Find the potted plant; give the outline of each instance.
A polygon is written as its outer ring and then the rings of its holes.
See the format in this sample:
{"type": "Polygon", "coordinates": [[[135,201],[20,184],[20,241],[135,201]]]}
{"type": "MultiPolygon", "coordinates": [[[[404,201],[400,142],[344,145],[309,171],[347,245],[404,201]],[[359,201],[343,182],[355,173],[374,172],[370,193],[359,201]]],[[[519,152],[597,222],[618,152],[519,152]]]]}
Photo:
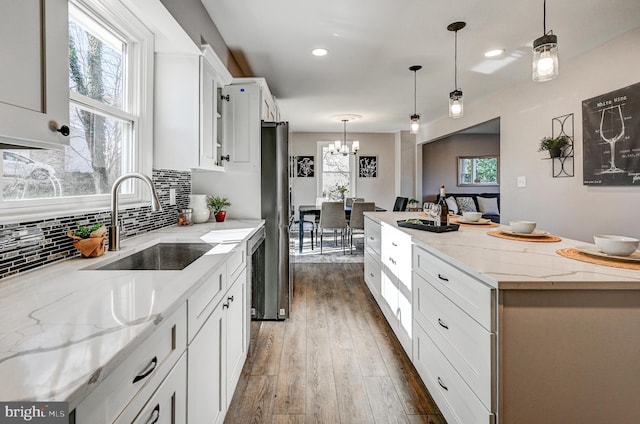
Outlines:
{"type": "Polygon", "coordinates": [[[410,209],[414,210],[419,208],[419,202],[418,200],[414,198],[410,198],[407,203],[407,208],[410,209]]]}
{"type": "Polygon", "coordinates": [[[75,231],[67,230],[67,235],[73,239],[73,244],[76,249],[79,250],[83,257],[98,257],[105,253],[105,240],[106,228],[101,222],[95,224],[90,227],[79,225],[75,231]]]}
{"type": "Polygon", "coordinates": [[[216,222],[224,222],[226,215],[224,208],[232,205],[226,197],[212,196],[207,196],[207,205],[209,209],[213,211],[215,216],[216,222]]]}
{"type": "Polygon", "coordinates": [[[563,156],[563,151],[565,147],[569,145],[571,141],[568,136],[561,136],[557,137],[546,137],[542,138],[539,145],[538,152],[549,151],[550,157],[554,158],[563,156]]]}

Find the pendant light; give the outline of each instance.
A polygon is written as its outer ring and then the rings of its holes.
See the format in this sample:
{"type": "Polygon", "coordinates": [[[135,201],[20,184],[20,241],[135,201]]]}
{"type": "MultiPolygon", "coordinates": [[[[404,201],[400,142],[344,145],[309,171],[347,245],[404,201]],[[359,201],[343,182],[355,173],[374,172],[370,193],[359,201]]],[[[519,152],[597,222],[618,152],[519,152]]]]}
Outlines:
{"type": "Polygon", "coordinates": [[[419,125],[420,115],[416,113],[417,95],[416,72],[423,67],[420,65],[414,65],[408,68],[414,73],[414,113],[410,117],[410,134],[417,134],[419,129],[419,125]]]}
{"type": "Polygon", "coordinates": [[[552,80],[558,76],[558,56],[557,37],[551,29],[547,34],[546,27],[546,0],[543,1],[543,35],[535,40],[533,43],[532,80],[536,82],[542,82],[552,80]]]}
{"type": "Polygon", "coordinates": [[[342,119],[343,125],[343,141],[337,140],[333,144],[329,146],[330,152],[332,154],[341,154],[344,156],[351,154],[356,155],[359,149],[359,141],[353,141],[350,148],[347,143],[346,130],[346,124],[348,121],[348,119],[342,119]]]}
{"type": "Polygon", "coordinates": [[[462,90],[459,89],[457,82],[457,32],[466,26],[466,22],[455,22],[447,26],[447,30],[455,32],[455,40],[454,63],[454,91],[450,92],[449,99],[449,117],[454,118],[459,118],[463,116],[463,95],[462,90]]]}

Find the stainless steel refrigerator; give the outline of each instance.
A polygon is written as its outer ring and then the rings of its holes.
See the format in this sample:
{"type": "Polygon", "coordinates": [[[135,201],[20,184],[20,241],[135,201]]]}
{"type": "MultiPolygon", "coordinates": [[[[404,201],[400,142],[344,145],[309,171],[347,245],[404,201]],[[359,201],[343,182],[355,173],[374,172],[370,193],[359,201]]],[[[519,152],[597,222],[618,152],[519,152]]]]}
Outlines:
{"type": "Polygon", "coordinates": [[[252,287],[252,318],[259,320],[280,320],[288,318],[290,311],[292,295],[292,287],[289,257],[289,199],[288,122],[263,122],[261,136],[261,216],[265,221],[265,243],[264,276],[263,281],[254,281],[252,287]]]}

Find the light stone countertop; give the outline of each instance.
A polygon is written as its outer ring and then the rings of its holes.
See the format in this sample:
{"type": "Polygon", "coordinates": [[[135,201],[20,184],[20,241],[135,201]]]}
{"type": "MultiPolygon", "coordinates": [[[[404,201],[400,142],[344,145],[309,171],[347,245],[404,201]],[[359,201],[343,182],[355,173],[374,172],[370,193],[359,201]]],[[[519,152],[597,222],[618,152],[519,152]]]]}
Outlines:
{"type": "Polygon", "coordinates": [[[0,284],[0,401],[30,400],[35,401],[68,401],[72,411],[89,392],[88,382],[98,371],[100,380],[104,380],[111,370],[152,333],[163,317],[169,316],[229,257],[229,253],[241,239],[248,239],[264,222],[260,220],[229,220],[222,223],[211,222],[185,227],[168,227],[122,241],[120,252],[107,252],[99,258],[75,258],[30,272],[3,279],[0,284]],[[223,242],[181,271],[113,271],[85,269],[123,257],[159,242],[203,242],[223,242]]]}
{"type": "Polygon", "coordinates": [[[558,249],[590,245],[584,242],[564,238],[561,234],[555,234],[563,239],[559,242],[533,242],[517,241],[498,238],[487,235],[488,231],[501,229],[483,227],[461,226],[456,232],[436,233],[399,227],[396,221],[412,218],[425,218],[416,212],[365,212],[366,216],[377,222],[390,225],[412,236],[412,242],[493,287],[503,289],[640,289],[640,271],[624,269],[587,263],[563,257],[556,253],[558,249]]]}

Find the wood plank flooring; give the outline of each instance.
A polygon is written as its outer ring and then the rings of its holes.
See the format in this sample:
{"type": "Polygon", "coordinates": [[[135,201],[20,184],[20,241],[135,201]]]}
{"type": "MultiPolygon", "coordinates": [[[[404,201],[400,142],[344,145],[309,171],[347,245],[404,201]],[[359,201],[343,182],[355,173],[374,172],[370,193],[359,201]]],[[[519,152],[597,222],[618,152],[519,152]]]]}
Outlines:
{"type": "Polygon", "coordinates": [[[263,423],[283,424],[322,423],[332,424],[345,423],[411,423],[446,424],[424,385],[384,318],[363,280],[363,265],[358,263],[332,263],[328,264],[295,264],[293,305],[290,319],[283,321],[252,321],[252,345],[225,421],[230,424],[263,423]]]}

